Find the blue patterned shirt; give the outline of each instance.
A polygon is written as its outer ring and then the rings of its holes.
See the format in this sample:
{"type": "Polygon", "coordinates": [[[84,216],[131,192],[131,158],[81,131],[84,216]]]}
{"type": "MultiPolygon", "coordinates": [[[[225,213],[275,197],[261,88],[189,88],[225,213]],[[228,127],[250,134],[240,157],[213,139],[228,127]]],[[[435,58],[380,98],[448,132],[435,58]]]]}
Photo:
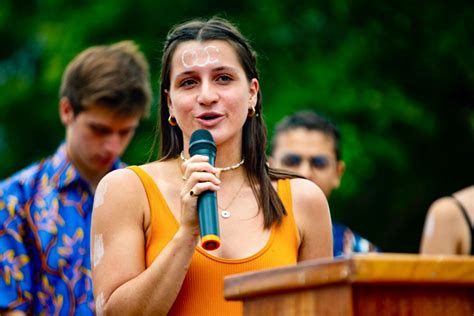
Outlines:
{"type": "Polygon", "coordinates": [[[349,255],[353,253],[359,253],[376,252],[380,251],[376,246],[369,241],[359,235],[355,233],[349,228],[341,224],[333,222],[332,228],[333,232],[333,253],[334,257],[341,256],[345,256],[349,255]]]}
{"type": "MultiPolygon", "coordinates": [[[[37,315],[94,315],[94,306],[91,277],[90,250],[90,227],[93,202],[93,196],[90,187],[67,158],[65,144],[62,144],[54,155],[30,166],[0,183],[0,311],[4,309],[20,310],[37,315]]],[[[112,169],[125,166],[117,160],[112,169]]]]}

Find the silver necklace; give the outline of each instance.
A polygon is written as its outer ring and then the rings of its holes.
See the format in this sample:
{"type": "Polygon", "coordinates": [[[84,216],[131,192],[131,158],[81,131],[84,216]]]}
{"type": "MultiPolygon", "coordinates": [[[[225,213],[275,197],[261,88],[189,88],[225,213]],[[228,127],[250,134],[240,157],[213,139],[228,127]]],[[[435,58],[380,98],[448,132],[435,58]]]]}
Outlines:
{"type": "Polygon", "coordinates": [[[227,207],[222,208],[218,205],[219,210],[220,208],[220,214],[222,218],[226,219],[231,217],[231,212],[228,210],[229,208],[237,197],[242,189],[245,182],[245,179],[244,179],[241,184],[235,195],[233,197],[227,207]]]}
{"type": "MultiPolygon", "coordinates": [[[[238,190],[234,196],[233,197],[228,206],[222,209],[219,205],[218,207],[221,211],[220,212],[221,217],[225,219],[229,218],[231,216],[231,212],[228,209],[232,204],[240,192],[245,182],[245,178],[238,190]]],[[[222,172],[234,170],[242,166],[245,161],[244,157],[241,161],[234,165],[222,168],[216,167],[219,171],[219,173],[222,172]]],[[[183,162],[186,162],[187,160],[184,155],[184,151],[180,152],[180,157],[183,162]]]]}
{"type": "MultiPolygon", "coordinates": [[[[241,158],[243,159],[239,162],[231,166],[226,167],[222,168],[217,167],[217,169],[220,171],[218,172],[223,172],[233,170],[238,168],[243,165],[244,161],[245,163],[245,158],[241,158]]],[[[184,162],[188,161],[187,160],[184,155],[184,151],[182,151],[180,155],[182,161],[184,162]]]]}

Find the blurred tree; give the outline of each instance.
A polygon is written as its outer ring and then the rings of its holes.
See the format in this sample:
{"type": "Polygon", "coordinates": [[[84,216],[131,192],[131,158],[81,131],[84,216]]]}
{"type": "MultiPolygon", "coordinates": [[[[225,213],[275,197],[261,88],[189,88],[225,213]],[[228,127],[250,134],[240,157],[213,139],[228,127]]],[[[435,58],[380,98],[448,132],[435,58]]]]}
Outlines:
{"type": "MultiPolygon", "coordinates": [[[[251,39],[260,56],[261,83],[264,99],[264,113],[270,132],[276,121],[292,111],[312,108],[332,118],[340,125],[343,135],[343,154],[348,168],[341,187],[330,200],[333,216],[373,241],[385,251],[416,252],[426,211],[432,200],[473,183],[474,97],[474,8],[470,0],[456,0],[446,3],[435,1],[416,3],[404,0],[392,4],[371,0],[342,0],[296,3],[290,0],[222,2],[205,0],[198,3],[184,0],[170,2],[146,0],[98,1],[85,0],[72,2],[58,0],[38,1],[5,1],[0,1],[0,34],[4,43],[0,49],[0,178],[4,178],[32,162],[51,153],[65,136],[57,114],[58,93],[62,72],[67,64],[76,54],[87,46],[132,39],[141,45],[151,64],[153,85],[156,93],[162,44],[168,30],[173,24],[195,17],[206,17],[219,14],[236,22],[251,39]]],[[[157,111],[155,102],[152,116],[141,125],[124,159],[133,164],[146,161],[152,140],[157,111]]]]}

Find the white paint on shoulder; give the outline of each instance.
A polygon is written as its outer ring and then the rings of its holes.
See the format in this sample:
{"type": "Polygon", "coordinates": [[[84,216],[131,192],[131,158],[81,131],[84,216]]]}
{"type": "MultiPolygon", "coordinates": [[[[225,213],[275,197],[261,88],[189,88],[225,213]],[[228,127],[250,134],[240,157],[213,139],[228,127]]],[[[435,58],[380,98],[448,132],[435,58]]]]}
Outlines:
{"type": "Polygon", "coordinates": [[[107,191],[107,183],[102,183],[99,187],[94,196],[94,208],[98,208],[102,205],[103,205],[105,199],[105,195],[107,191]]]}
{"type": "Polygon", "coordinates": [[[104,254],[104,248],[103,239],[103,235],[101,234],[99,234],[94,236],[94,245],[93,264],[95,268],[100,262],[104,254]]]}
{"type": "Polygon", "coordinates": [[[103,316],[104,301],[104,297],[103,293],[100,293],[96,300],[95,304],[96,306],[96,315],[99,316],[103,316]]]}

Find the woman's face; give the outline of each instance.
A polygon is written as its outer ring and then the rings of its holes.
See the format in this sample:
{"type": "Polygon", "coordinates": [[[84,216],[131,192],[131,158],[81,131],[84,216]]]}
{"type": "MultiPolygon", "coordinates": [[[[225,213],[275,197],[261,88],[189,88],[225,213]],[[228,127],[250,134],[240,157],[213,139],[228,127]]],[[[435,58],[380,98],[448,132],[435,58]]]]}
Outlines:
{"type": "Polygon", "coordinates": [[[183,133],[183,138],[186,144],[195,129],[206,129],[210,131],[217,145],[229,142],[237,146],[241,143],[242,129],[248,114],[248,109],[256,105],[259,86],[257,79],[253,79],[249,82],[235,50],[230,44],[222,40],[213,40],[201,42],[192,40],[179,44],[171,59],[170,88],[168,95],[168,104],[170,115],[175,117],[179,126],[183,133]]]}

